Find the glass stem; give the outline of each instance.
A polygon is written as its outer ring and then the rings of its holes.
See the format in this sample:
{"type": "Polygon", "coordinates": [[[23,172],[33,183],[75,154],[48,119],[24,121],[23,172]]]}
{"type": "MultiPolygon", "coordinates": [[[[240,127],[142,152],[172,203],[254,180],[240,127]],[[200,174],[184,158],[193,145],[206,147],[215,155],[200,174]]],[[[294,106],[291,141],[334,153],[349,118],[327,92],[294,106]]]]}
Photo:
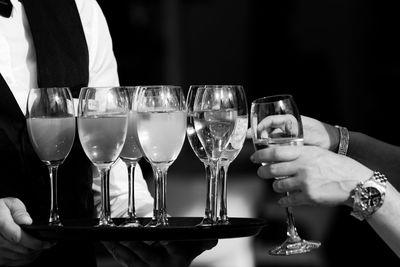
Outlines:
{"type": "Polygon", "coordinates": [[[58,207],[58,200],[57,187],[58,189],[57,183],[57,179],[58,165],[50,165],[48,166],[50,181],[50,195],[51,193],[50,200],[50,210],[49,225],[62,225],[60,219],[59,220],[58,207]]]}
{"type": "MultiPolygon", "coordinates": [[[[286,210],[287,218],[287,235],[289,242],[297,242],[301,241],[301,239],[298,234],[295,225],[294,217],[292,211],[292,207],[286,207],[285,210],[286,210]]],[[[286,192],[286,196],[289,196],[289,192],[286,192]]]]}
{"type": "Polygon", "coordinates": [[[219,180],[221,187],[220,212],[220,222],[223,223],[228,223],[227,208],[227,176],[229,165],[229,161],[225,161],[227,162],[221,163],[221,166],[219,170],[219,180]]]}
{"type": "Polygon", "coordinates": [[[99,170],[101,177],[101,211],[99,223],[100,226],[114,226],[111,216],[110,199],[109,179],[110,173],[110,167],[103,167],[105,168],[100,168],[99,170]]]}
{"type": "Polygon", "coordinates": [[[204,163],[206,178],[206,204],[204,220],[212,220],[212,215],[211,213],[212,209],[211,205],[212,199],[211,201],[212,185],[211,181],[212,173],[211,164],[207,161],[204,162],[204,163]]]}
{"type": "Polygon", "coordinates": [[[218,180],[219,166],[220,164],[219,159],[212,164],[214,165],[212,169],[210,183],[211,184],[210,189],[210,213],[212,221],[212,223],[216,223],[217,221],[217,213],[218,203],[217,199],[218,195],[218,180]]]}
{"type": "Polygon", "coordinates": [[[134,173],[136,165],[136,162],[132,162],[125,164],[127,165],[128,173],[128,215],[129,219],[134,220],[136,219],[135,204],[134,182],[134,173]]]}
{"type": "Polygon", "coordinates": [[[155,193],[154,208],[152,221],[150,226],[167,226],[168,224],[166,201],[167,178],[167,174],[168,166],[158,166],[153,168],[155,179],[155,193]]]}

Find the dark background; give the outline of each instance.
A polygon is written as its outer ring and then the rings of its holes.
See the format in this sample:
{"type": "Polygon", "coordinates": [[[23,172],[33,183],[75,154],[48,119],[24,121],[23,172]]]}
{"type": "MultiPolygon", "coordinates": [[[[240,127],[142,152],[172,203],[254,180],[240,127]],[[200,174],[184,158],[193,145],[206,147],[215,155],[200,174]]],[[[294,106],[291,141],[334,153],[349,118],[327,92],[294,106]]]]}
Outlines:
{"type": "MultiPolygon", "coordinates": [[[[106,16],[114,42],[114,50],[119,66],[121,85],[159,84],[172,84],[181,85],[186,93],[190,84],[241,84],[245,88],[249,104],[254,98],[280,93],[290,93],[295,97],[301,113],[332,124],[339,124],[353,131],[359,131],[393,144],[398,145],[397,121],[399,112],[397,94],[400,76],[399,7],[396,1],[314,0],[303,1],[209,0],[120,0],[116,1],[98,0],[106,16]]],[[[325,266],[337,266],[341,264],[361,266],[371,266],[374,259],[384,259],[385,266],[395,266],[398,261],[394,255],[371,229],[366,222],[359,222],[349,216],[349,210],[340,208],[330,208],[331,217],[328,224],[320,254],[325,266]]],[[[203,171],[186,141],[179,160],[174,163],[174,171],[198,170],[199,174],[203,171]]],[[[230,172],[245,172],[255,174],[257,168],[248,161],[249,149],[245,149],[230,172]]],[[[274,237],[273,232],[285,230],[272,222],[254,242],[261,245],[274,237]]],[[[268,263],[256,254],[256,266],[284,266],[279,260],[268,263]]],[[[290,263],[285,261],[285,266],[322,266],[314,263],[294,260],[290,263]]],[[[390,177],[392,183],[399,185],[398,177],[390,177]]],[[[260,205],[259,215],[263,216],[264,205],[260,205]]],[[[312,229],[303,235],[313,237],[312,229]]],[[[265,192],[271,191],[266,183],[265,192]]],[[[150,171],[144,166],[145,172],[150,171]]],[[[320,219],[316,216],[314,222],[320,219]]]]}

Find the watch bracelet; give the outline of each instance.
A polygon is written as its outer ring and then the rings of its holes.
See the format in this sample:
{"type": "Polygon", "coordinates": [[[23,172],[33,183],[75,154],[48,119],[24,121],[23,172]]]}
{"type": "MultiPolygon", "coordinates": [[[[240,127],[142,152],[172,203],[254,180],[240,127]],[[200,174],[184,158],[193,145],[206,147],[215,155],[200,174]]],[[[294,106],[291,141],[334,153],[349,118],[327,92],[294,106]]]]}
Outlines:
{"type": "Polygon", "coordinates": [[[351,197],[353,200],[353,209],[351,213],[350,214],[356,218],[361,221],[368,218],[372,215],[381,207],[383,203],[385,198],[385,194],[386,184],[388,180],[385,175],[377,171],[374,171],[373,175],[371,177],[364,181],[359,182],[355,188],[351,193],[351,197]],[[373,207],[363,207],[360,205],[361,204],[356,202],[356,195],[358,194],[362,194],[363,190],[362,189],[365,184],[369,182],[370,181],[372,181],[378,184],[381,188],[382,192],[380,201],[377,206],[373,207]]]}
{"type": "Polygon", "coordinates": [[[339,131],[339,144],[337,153],[341,155],[346,155],[347,153],[348,148],[349,144],[349,132],[347,128],[342,126],[336,125],[335,126],[339,131]]]}

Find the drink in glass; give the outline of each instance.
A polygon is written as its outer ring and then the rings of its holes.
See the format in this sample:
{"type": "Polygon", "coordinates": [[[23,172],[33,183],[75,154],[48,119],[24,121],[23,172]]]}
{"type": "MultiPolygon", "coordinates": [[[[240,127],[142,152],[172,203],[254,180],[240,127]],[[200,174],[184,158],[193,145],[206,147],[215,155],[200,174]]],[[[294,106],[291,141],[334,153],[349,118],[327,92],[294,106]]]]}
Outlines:
{"type": "Polygon", "coordinates": [[[81,144],[87,156],[90,160],[97,168],[101,176],[101,211],[98,226],[115,226],[112,220],[111,215],[109,193],[109,178],[111,166],[117,160],[124,145],[128,126],[129,98],[126,88],[120,87],[86,87],[81,89],[79,98],[78,113],[78,131],[81,144]]]}
{"type": "Polygon", "coordinates": [[[65,87],[55,88],[34,88],[30,89],[28,97],[26,114],[28,134],[33,147],[40,160],[46,164],[49,170],[50,184],[50,208],[49,225],[54,226],[62,226],[58,211],[57,188],[57,173],[59,165],[62,164],[68,155],[72,147],[75,135],[75,126],[76,124],[72,97],[69,89],[65,87]]]}
{"type": "Polygon", "coordinates": [[[169,167],[176,159],[180,152],[184,142],[187,116],[184,96],[181,87],[177,86],[155,85],[157,86],[144,86],[140,87],[135,108],[137,112],[137,132],[140,146],[144,155],[150,163],[152,167],[155,179],[155,194],[153,218],[147,226],[153,227],[164,226],[168,225],[166,202],[166,192],[167,172],[169,167]]]}
{"type": "Polygon", "coordinates": [[[128,211],[127,209],[128,218],[120,225],[128,227],[140,227],[141,225],[136,215],[135,209],[134,178],[135,167],[141,158],[142,154],[137,135],[137,129],[136,125],[137,117],[137,112],[133,110],[133,106],[135,103],[139,87],[135,86],[133,87],[126,87],[128,91],[129,97],[128,127],[124,146],[120,154],[120,157],[127,167],[128,175],[128,211]]]}

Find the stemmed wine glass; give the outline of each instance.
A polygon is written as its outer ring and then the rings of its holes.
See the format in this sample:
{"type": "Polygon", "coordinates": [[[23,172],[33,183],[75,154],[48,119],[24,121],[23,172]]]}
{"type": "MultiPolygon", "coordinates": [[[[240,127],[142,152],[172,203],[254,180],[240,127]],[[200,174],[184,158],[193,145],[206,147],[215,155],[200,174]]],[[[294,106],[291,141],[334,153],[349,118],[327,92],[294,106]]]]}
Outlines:
{"type": "Polygon", "coordinates": [[[69,88],[65,87],[55,87],[51,88],[33,88],[29,91],[26,111],[27,127],[31,143],[40,160],[46,164],[49,170],[50,182],[50,208],[49,225],[54,226],[62,226],[59,216],[58,210],[57,189],[57,174],[58,168],[64,161],[70,152],[75,136],[75,127],[76,123],[75,119],[73,101],[69,88]]]}
{"type": "Polygon", "coordinates": [[[81,89],[79,97],[78,112],[78,132],[81,144],[87,156],[97,168],[101,176],[101,213],[97,226],[115,226],[112,220],[111,215],[109,193],[109,178],[111,166],[117,160],[124,145],[127,131],[128,121],[129,101],[127,89],[122,87],[86,87],[81,89]]]}
{"type": "MultiPolygon", "coordinates": [[[[275,95],[257,99],[252,102],[251,107],[251,124],[253,144],[257,150],[276,145],[303,145],[303,130],[301,117],[294,100],[291,95],[275,95]]],[[[308,241],[301,238],[297,232],[291,207],[286,207],[287,221],[287,238],[282,244],[270,250],[270,255],[289,255],[305,253],[317,248],[322,244],[317,241],[308,241]]],[[[276,177],[276,179],[281,179],[286,177],[276,177]]],[[[289,195],[288,191],[286,194],[289,195]]]]}
{"type": "Polygon", "coordinates": [[[217,179],[220,165],[220,161],[223,151],[227,146],[234,130],[239,108],[245,100],[239,92],[237,86],[227,85],[205,85],[196,87],[196,92],[192,94],[189,100],[189,109],[191,114],[193,114],[194,128],[199,139],[206,152],[209,163],[211,167],[211,173],[207,188],[207,199],[206,214],[199,226],[210,226],[217,223],[217,179]]]}
{"type": "Polygon", "coordinates": [[[155,179],[155,193],[153,217],[147,226],[151,227],[164,226],[168,225],[166,202],[167,171],[170,166],[175,160],[179,154],[183,145],[185,137],[187,115],[184,94],[180,86],[158,85],[153,86],[141,86],[138,93],[134,110],[137,110],[137,132],[140,146],[144,155],[150,163],[152,167],[155,179]]]}
{"type": "Polygon", "coordinates": [[[229,224],[229,221],[227,213],[227,181],[228,169],[230,165],[236,158],[240,152],[242,148],[246,138],[246,134],[248,127],[248,109],[246,97],[244,89],[242,86],[237,86],[237,93],[243,100],[238,102],[238,111],[234,130],[229,142],[227,146],[223,151],[220,162],[219,177],[218,176],[220,187],[220,217],[218,222],[221,224],[229,224]]]}
{"type": "Polygon", "coordinates": [[[120,226],[133,227],[140,227],[141,225],[137,217],[136,218],[135,205],[134,182],[134,174],[136,165],[141,158],[142,157],[142,153],[138,143],[136,125],[137,116],[136,111],[133,110],[133,107],[139,87],[138,86],[126,87],[128,91],[129,97],[129,105],[128,124],[128,128],[126,136],[125,143],[121,152],[120,157],[127,167],[128,173],[128,218],[120,226]]]}
{"type": "Polygon", "coordinates": [[[204,165],[205,171],[207,191],[206,206],[205,213],[203,221],[204,223],[208,222],[212,222],[215,211],[216,210],[212,208],[216,202],[216,194],[217,190],[216,188],[217,184],[214,178],[212,181],[211,170],[211,163],[208,159],[207,154],[196,132],[194,123],[194,119],[195,115],[193,111],[193,106],[197,92],[198,88],[201,88],[205,86],[194,85],[190,85],[186,103],[187,105],[187,127],[186,131],[189,142],[191,147],[195,154],[204,165]]]}

